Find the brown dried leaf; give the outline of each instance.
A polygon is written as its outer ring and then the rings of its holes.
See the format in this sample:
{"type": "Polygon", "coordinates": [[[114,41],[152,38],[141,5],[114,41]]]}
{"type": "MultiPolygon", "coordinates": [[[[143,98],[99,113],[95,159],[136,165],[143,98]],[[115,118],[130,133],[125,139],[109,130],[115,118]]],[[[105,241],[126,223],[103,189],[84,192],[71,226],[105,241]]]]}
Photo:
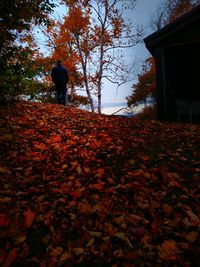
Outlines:
{"type": "Polygon", "coordinates": [[[80,202],[78,205],[78,212],[81,214],[90,214],[92,209],[92,206],[87,202],[80,202]]]}
{"type": "Polygon", "coordinates": [[[11,174],[11,171],[6,167],[0,167],[0,173],[7,174],[11,174]]]}
{"type": "Polygon", "coordinates": [[[87,247],[88,247],[92,246],[94,242],[94,238],[91,238],[88,242],[86,246],[87,247]]]}
{"type": "Polygon", "coordinates": [[[115,218],[114,218],[113,222],[117,224],[123,224],[125,221],[125,215],[124,214],[119,217],[115,218]]]}
{"type": "Polygon", "coordinates": [[[130,241],[127,236],[126,236],[124,232],[120,232],[116,233],[113,235],[124,241],[129,247],[133,248],[133,247],[130,241]]]}
{"type": "Polygon", "coordinates": [[[9,202],[12,198],[8,197],[2,197],[4,198],[0,198],[0,203],[5,203],[9,202]]]}
{"type": "Polygon", "coordinates": [[[195,225],[199,225],[200,224],[200,220],[196,214],[195,214],[190,210],[186,210],[186,212],[188,215],[192,224],[195,225]]]}
{"type": "Polygon", "coordinates": [[[63,252],[63,248],[61,247],[57,247],[54,249],[53,250],[50,254],[51,256],[55,256],[56,257],[62,254],[63,252]]]}
{"type": "Polygon", "coordinates": [[[191,243],[192,243],[197,240],[198,236],[198,232],[194,231],[187,233],[185,237],[186,237],[187,240],[191,243]]]}
{"type": "Polygon", "coordinates": [[[75,255],[78,256],[84,253],[84,248],[75,248],[72,250],[75,255]]]}
{"type": "Polygon", "coordinates": [[[123,250],[122,249],[118,249],[118,250],[113,251],[113,255],[117,258],[122,258],[124,253],[123,254],[123,250]]]}
{"type": "Polygon", "coordinates": [[[71,258],[72,257],[71,253],[67,251],[67,252],[64,253],[60,256],[59,261],[63,262],[71,258]]]}

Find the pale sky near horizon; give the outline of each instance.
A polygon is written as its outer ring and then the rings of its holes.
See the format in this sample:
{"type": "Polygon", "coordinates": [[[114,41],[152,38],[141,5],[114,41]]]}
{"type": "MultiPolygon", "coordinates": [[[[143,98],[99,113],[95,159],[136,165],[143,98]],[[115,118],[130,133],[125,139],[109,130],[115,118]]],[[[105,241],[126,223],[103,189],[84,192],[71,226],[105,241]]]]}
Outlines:
{"type": "MultiPolygon", "coordinates": [[[[135,23],[141,26],[141,24],[145,27],[144,36],[145,37],[152,33],[154,29],[151,29],[149,25],[150,21],[156,10],[160,5],[163,1],[164,0],[137,0],[136,3],[136,7],[133,14],[135,23]]],[[[126,97],[131,94],[132,90],[133,81],[123,85],[117,89],[112,85],[109,86],[109,88],[103,88],[102,93],[102,103],[106,105],[107,102],[124,102],[124,106],[126,102],[126,97]]],[[[138,70],[141,65],[142,62],[150,55],[144,44],[144,42],[136,47],[133,47],[131,53],[129,52],[131,58],[131,56],[137,60],[138,64],[138,70]]],[[[120,109],[123,105],[117,107],[113,107],[113,110],[111,107],[102,109],[105,114],[106,113],[110,114],[110,113],[120,109]]],[[[139,73],[136,72],[136,78],[139,73]]]]}

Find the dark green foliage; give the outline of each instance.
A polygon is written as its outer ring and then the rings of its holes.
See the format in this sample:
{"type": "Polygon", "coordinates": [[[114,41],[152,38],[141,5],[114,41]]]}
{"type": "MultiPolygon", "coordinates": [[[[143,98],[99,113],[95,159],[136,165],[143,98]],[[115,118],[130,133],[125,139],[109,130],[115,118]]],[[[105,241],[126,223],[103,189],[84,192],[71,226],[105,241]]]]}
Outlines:
{"type": "Polygon", "coordinates": [[[52,11],[55,5],[52,1],[40,0],[23,0],[21,1],[13,0],[7,1],[0,1],[0,72],[0,94],[1,92],[0,104],[4,104],[11,101],[15,100],[18,96],[26,91],[26,85],[31,83],[30,82],[36,74],[36,68],[34,65],[33,52],[29,46],[32,45],[29,32],[32,26],[38,24],[48,24],[48,19],[47,15],[52,11]],[[24,41],[20,38],[29,38],[24,41]]]}

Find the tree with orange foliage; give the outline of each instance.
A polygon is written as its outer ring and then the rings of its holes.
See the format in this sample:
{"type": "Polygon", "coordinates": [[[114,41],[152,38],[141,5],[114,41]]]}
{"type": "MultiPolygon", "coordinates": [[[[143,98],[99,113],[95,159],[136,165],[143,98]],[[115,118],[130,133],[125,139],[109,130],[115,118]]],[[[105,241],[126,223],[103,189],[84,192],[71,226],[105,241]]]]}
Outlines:
{"type": "Polygon", "coordinates": [[[158,30],[162,28],[164,26],[170,23],[177,18],[190,10],[197,5],[199,5],[200,4],[200,0],[167,0],[160,5],[162,6],[159,6],[153,15],[150,23],[153,30],[158,30]]]}
{"type": "Polygon", "coordinates": [[[133,107],[138,105],[142,103],[146,104],[148,98],[155,98],[155,90],[156,86],[155,81],[155,65],[153,57],[148,57],[150,58],[146,59],[142,67],[142,73],[138,75],[138,83],[133,85],[133,91],[132,95],[127,97],[128,105],[128,107],[133,107]]]}
{"type": "MultiPolygon", "coordinates": [[[[83,34],[86,30],[87,26],[89,22],[89,18],[86,11],[82,10],[76,5],[75,1],[70,1],[71,5],[68,9],[68,14],[64,17],[64,21],[56,21],[52,19],[50,24],[46,30],[43,29],[43,33],[47,39],[47,46],[51,49],[51,53],[49,57],[44,57],[38,56],[38,63],[40,62],[43,67],[43,74],[45,74],[45,82],[50,85],[51,81],[50,76],[50,70],[57,59],[61,59],[64,65],[68,68],[70,76],[68,87],[70,90],[70,99],[72,100],[76,95],[76,88],[83,90],[85,84],[88,100],[92,111],[94,111],[94,107],[92,98],[86,78],[87,78],[87,63],[89,54],[81,47],[80,48],[79,34],[83,34]]],[[[84,37],[84,41],[82,41],[82,47],[86,43],[88,38],[87,33],[84,37]]]]}
{"type": "Polygon", "coordinates": [[[77,70],[81,70],[81,75],[79,78],[83,84],[89,100],[91,111],[95,110],[93,102],[92,94],[97,95],[98,101],[98,112],[101,113],[101,98],[103,79],[106,79],[118,85],[123,82],[127,81],[128,73],[132,73],[132,65],[123,63],[123,57],[120,53],[122,49],[134,46],[138,41],[141,33],[135,29],[134,34],[132,25],[124,20],[124,11],[129,8],[133,8],[135,1],[115,0],[107,0],[105,1],[93,0],[62,1],[68,6],[68,13],[64,19],[64,23],[60,23],[51,38],[51,44],[54,48],[52,55],[53,58],[60,57],[64,63],[66,59],[66,63],[71,73],[71,69],[77,70]],[[72,61],[75,66],[72,66],[72,61]]]}
{"type": "Polygon", "coordinates": [[[192,0],[168,0],[167,5],[166,5],[168,12],[168,14],[165,25],[166,24],[170,23],[178,17],[186,13],[199,3],[198,2],[200,1],[192,0]]]}
{"type": "MultiPolygon", "coordinates": [[[[146,103],[148,98],[154,99],[154,101],[156,97],[156,93],[155,70],[155,63],[153,57],[149,57],[144,63],[142,67],[142,73],[138,75],[138,82],[133,85],[133,90],[132,95],[127,97],[127,101],[128,107],[134,107],[142,103],[146,103]]],[[[158,9],[156,15],[155,13],[151,25],[157,30],[161,29],[165,25],[170,23],[178,17],[182,15],[187,12],[200,3],[200,1],[188,0],[168,0],[161,6],[163,7],[158,9]]]]}

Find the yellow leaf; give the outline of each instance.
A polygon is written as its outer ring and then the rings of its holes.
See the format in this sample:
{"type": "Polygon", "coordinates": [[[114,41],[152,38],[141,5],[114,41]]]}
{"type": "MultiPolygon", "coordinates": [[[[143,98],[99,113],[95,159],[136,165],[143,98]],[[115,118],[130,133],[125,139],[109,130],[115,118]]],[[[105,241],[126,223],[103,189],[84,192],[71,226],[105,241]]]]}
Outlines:
{"type": "Polygon", "coordinates": [[[76,256],[80,255],[84,253],[84,249],[82,248],[75,248],[74,247],[73,252],[76,256]]]}
{"type": "Polygon", "coordinates": [[[116,218],[112,221],[114,221],[114,223],[119,224],[121,224],[125,222],[125,218],[124,214],[122,215],[121,216],[116,218]]]}
{"type": "Polygon", "coordinates": [[[135,160],[129,160],[129,162],[132,166],[133,165],[135,164],[135,160]]]}
{"type": "Polygon", "coordinates": [[[151,174],[147,172],[145,172],[144,175],[145,178],[150,179],[151,178],[151,174]]]}
{"type": "Polygon", "coordinates": [[[35,149],[37,149],[43,151],[48,149],[48,147],[43,143],[39,143],[41,144],[35,144],[35,149]]]}
{"type": "Polygon", "coordinates": [[[13,135],[11,134],[4,134],[0,136],[0,140],[3,141],[11,141],[13,139],[13,135]]]}
{"type": "Polygon", "coordinates": [[[87,247],[88,247],[92,246],[94,242],[94,238],[91,238],[88,242],[86,246],[87,247]]]}
{"type": "Polygon", "coordinates": [[[101,212],[103,207],[102,206],[101,204],[97,204],[93,206],[91,212],[91,213],[100,212],[101,212]]]}
{"type": "Polygon", "coordinates": [[[173,210],[172,206],[171,206],[167,204],[163,204],[162,207],[164,213],[169,216],[172,214],[173,210]]]}
{"type": "Polygon", "coordinates": [[[7,197],[3,197],[5,198],[0,198],[0,203],[4,203],[8,202],[13,198],[7,197]]]}
{"type": "Polygon", "coordinates": [[[62,167],[62,169],[64,169],[68,168],[68,165],[67,164],[63,164],[62,167]]]}
{"type": "Polygon", "coordinates": [[[54,257],[61,255],[63,251],[63,248],[61,247],[57,247],[54,249],[53,250],[50,254],[52,256],[56,256],[54,257]]]}
{"type": "Polygon", "coordinates": [[[141,217],[135,214],[130,214],[129,217],[129,221],[133,222],[133,223],[137,224],[142,221],[146,224],[150,222],[144,218],[141,217]]]}
{"type": "Polygon", "coordinates": [[[63,262],[71,258],[71,256],[70,252],[67,252],[63,253],[60,257],[59,261],[63,262]]]}
{"type": "Polygon", "coordinates": [[[13,240],[15,240],[15,244],[18,245],[22,243],[26,240],[26,236],[25,235],[21,235],[19,236],[15,236],[17,237],[13,240]]]}
{"type": "Polygon", "coordinates": [[[86,167],[83,167],[84,172],[87,174],[89,174],[91,172],[90,168],[86,167]]]}
{"type": "Polygon", "coordinates": [[[92,194],[90,197],[90,201],[95,202],[95,203],[99,201],[100,198],[99,195],[95,194],[92,194]]]}
{"type": "Polygon", "coordinates": [[[113,235],[124,241],[129,247],[133,248],[133,247],[130,241],[127,236],[126,236],[124,232],[119,232],[113,235]]]}
{"type": "Polygon", "coordinates": [[[127,228],[127,224],[125,222],[121,224],[120,227],[125,230],[127,228]]]}
{"type": "Polygon", "coordinates": [[[176,179],[174,180],[179,179],[180,179],[180,175],[177,173],[172,172],[167,174],[167,178],[172,179],[176,179]]]}
{"type": "Polygon", "coordinates": [[[77,219],[76,218],[76,214],[72,213],[69,213],[69,214],[71,218],[71,220],[77,219]]]}
{"type": "Polygon", "coordinates": [[[197,241],[198,236],[198,232],[194,231],[191,231],[193,232],[189,232],[186,236],[186,239],[191,243],[193,243],[196,239],[197,241]]]}
{"type": "Polygon", "coordinates": [[[82,169],[79,165],[76,170],[77,170],[77,172],[79,175],[82,174],[82,169]]]}
{"type": "Polygon", "coordinates": [[[141,241],[141,242],[147,246],[150,240],[151,240],[151,236],[147,233],[146,232],[141,241]]]}
{"type": "Polygon", "coordinates": [[[115,250],[113,253],[116,258],[120,258],[123,257],[123,250],[121,249],[117,249],[119,250],[115,250]]]}
{"type": "Polygon", "coordinates": [[[11,174],[10,170],[6,167],[0,167],[0,173],[7,174],[11,174]]]}
{"type": "Polygon", "coordinates": [[[100,232],[92,231],[88,231],[89,234],[93,237],[98,237],[102,236],[102,233],[100,232]]]}

